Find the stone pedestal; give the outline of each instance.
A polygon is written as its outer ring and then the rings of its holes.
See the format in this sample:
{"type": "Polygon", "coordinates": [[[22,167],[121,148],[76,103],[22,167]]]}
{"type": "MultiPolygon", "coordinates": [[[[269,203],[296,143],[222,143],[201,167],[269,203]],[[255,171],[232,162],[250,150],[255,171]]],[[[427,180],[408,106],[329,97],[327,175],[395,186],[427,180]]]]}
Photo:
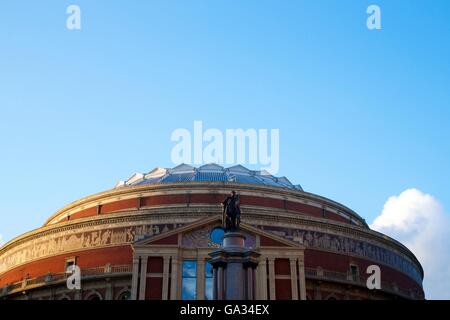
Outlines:
{"type": "Polygon", "coordinates": [[[239,232],[227,232],[223,237],[223,247],[209,254],[212,258],[210,261],[213,267],[213,278],[214,284],[213,295],[216,300],[255,300],[255,270],[258,263],[258,258],[260,254],[255,251],[245,247],[245,236],[239,232]]]}

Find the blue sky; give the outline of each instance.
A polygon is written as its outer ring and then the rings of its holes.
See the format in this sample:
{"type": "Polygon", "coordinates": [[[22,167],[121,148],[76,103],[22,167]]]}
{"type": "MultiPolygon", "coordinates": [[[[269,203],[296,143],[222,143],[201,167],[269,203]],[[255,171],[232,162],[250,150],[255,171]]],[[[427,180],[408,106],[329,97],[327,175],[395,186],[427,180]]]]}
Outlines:
{"type": "Polygon", "coordinates": [[[5,241],[41,225],[55,210],[80,197],[107,189],[134,172],[146,172],[157,166],[171,167],[171,132],[178,128],[192,129],[194,120],[202,120],[205,128],[280,128],[280,176],[285,175],[294,183],[300,183],[305,190],[332,198],[354,209],[370,223],[381,213],[388,198],[410,188],[416,188],[437,198],[447,216],[449,207],[450,117],[450,1],[282,1],[94,1],[6,1],[0,4],[0,178],[0,233],[5,241]],[[374,3],[380,6],[382,14],[382,30],[369,31],[366,27],[366,8],[374,3]],[[72,32],[66,28],[66,7],[71,4],[80,5],[82,30],[72,32]]]}

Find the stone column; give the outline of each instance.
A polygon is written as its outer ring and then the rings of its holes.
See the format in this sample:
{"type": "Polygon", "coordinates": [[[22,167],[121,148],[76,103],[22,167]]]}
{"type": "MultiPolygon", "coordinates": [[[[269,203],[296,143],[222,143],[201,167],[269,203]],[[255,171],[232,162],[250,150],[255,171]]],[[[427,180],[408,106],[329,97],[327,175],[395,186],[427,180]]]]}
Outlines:
{"type": "Polygon", "coordinates": [[[147,256],[143,256],[141,260],[141,274],[140,285],[139,296],[139,300],[145,300],[146,289],[147,277],[147,266],[148,258],[147,256]]]}
{"type": "Polygon", "coordinates": [[[202,256],[198,256],[197,261],[197,300],[204,300],[205,296],[205,258],[202,256]]]}
{"type": "Polygon", "coordinates": [[[275,258],[271,257],[268,258],[269,276],[269,293],[270,297],[269,298],[270,300],[274,300],[276,299],[275,292],[275,270],[274,266],[275,258]]]}
{"type": "Polygon", "coordinates": [[[290,264],[291,284],[291,296],[292,300],[298,300],[298,287],[297,268],[297,261],[296,259],[291,257],[289,260],[290,260],[290,264]]]}
{"type": "Polygon", "coordinates": [[[242,262],[231,262],[226,265],[225,286],[225,292],[227,300],[242,300],[246,299],[245,294],[246,288],[247,286],[245,282],[246,278],[246,274],[242,262]]]}
{"type": "Polygon", "coordinates": [[[223,294],[224,292],[224,270],[223,266],[219,266],[217,272],[217,300],[222,300],[225,298],[223,294]]]}
{"type": "Polygon", "coordinates": [[[266,300],[268,299],[267,294],[267,274],[266,257],[262,257],[257,267],[257,280],[256,284],[257,298],[259,300],[266,300]]]}
{"type": "Polygon", "coordinates": [[[178,283],[178,278],[180,263],[178,256],[172,256],[172,267],[171,280],[170,299],[173,300],[177,300],[179,296],[178,283]]]}
{"type": "Polygon", "coordinates": [[[170,264],[169,266],[170,261],[170,257],[166,255],[164,255],[163,258],[163,274],[162,293],[162,300],[167,300],[169,299],[168,295],[169,289],[169,270],[170,264]]]}
{"type": "Polygon", "coordinates": [[[218,293],[218,280],[217,269],[215,268],[213,268],[213,299],[217,299],[218,293]]]}
{"type": "Polygon", "coordinates": [[[134,257],[133,260],[132,282],[132,292],[131,299],[133,300],[137,300],[138,295],[138,291],[139,271],[139,264],[140,260],[139,257],[134,257]]]}
{"type": "Polygon", "coordinates": [[[246,270],[247,286],[246,291],[247,289],[247,299],[252,300],[256,299],[255,298],[254,291],[254,269],[250,266],[248,266],[246,270]]]}
{"type": "Polygon", "coordinates": [[[109,281],[111,280],[109,280],[106,285],[105,296],[105,300],[113,300],[113,286],[111,282],[109,281]]]}
{"type": "Polygon", "coordinates": [[[320,287],[320,283],[316,283],[318,282],[314,283],[314,300],[322,300],[321,292],[320,287]]]}
{"type": "Polygon", "coordinates": [[[254,299],[253,291],[254,283],[253,285],[254,278],[251,270],[257,267],[259,257],[259,253],[254,250],[245,247],[245,235],[240,232],[226,232],[223,237],[223,248],[214,251],[209,254],[212,258],[210,262],[215,270],[217,268],[217,295],[216,299],[221,300],[247,300],[254,299]],[[250,273],[246,270],[250,267],[250,273]]]}
{"type": "Polygon", "coordinates": [[[303,258],[298,260],[299,271],[299,275],[300,293],[300,300],[306,300],[306,287],[305,270],[303,258]]]}
{"type": "Polygon", "coordinates": [[[82,300],[82,294],[81,290],[76,290],[74,296],[74,300],[82,300]]]}

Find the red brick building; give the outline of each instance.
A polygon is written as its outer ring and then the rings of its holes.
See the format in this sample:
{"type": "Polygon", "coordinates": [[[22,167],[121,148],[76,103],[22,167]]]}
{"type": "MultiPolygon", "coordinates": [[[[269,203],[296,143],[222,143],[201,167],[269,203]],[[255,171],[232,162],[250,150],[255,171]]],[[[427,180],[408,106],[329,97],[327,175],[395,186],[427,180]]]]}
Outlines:
{"type": "Polygon", "coordinates": [[[306,192],[299,186],[292,185],[287,178],[277,178],[265,172],[253,171],[241,166],[226,168],[212,164],[196,168],[183,164],[172,169],[158,168],[146,174],[135,174],[125,182],[120,182],[113,189],[86,197],[69,204],[50,217],[42,227],[15,238],[0,248],[0,299],[99,299],[103,300],[128,299],[212,299],[212,277],[209,253],[221,245],[221,202],[233,190],[240,194],[242,215],[241,228],[246,237],[246,245],[260,253],[256,276],[256,298],[262,299],[425,299],[422,287],[423,270],[415,256],[401,243],[372,230],[358,214],[341,204],[321,196],[306,192]],[[72,264],[81,267],[81,290],[68,290],[65,269],[72,264]],[[370,290],[366,287],[367,269],[372,264],[381,268],[381,290],[370,290]]]}

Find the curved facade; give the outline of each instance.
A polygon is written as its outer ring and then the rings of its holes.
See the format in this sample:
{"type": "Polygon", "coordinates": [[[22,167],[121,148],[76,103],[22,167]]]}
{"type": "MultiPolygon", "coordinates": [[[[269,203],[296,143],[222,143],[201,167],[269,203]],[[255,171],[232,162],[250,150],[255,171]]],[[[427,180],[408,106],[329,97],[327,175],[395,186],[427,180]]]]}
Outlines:
{"type": "Polygon", "coordinates": [[[181,165],[172,169],[156,169],[147,174],[135,174],[125,182],[119,182],[113,189],[83,198],[68,205],[51,216],[42,227],[13,239],[0,249],[0,299],[99,299],[103,300],[128,299],[210,299],[212,295],[209,253],[220,245],[221,202],[233,189],[241,195],[242,229],[246,236],[246,245],[260,252],[259,263],[256,272],[256,298],[264,299],[425,299],[422,287],[423,271],[417,259],[405,246],[391,238],[370,229],[360,216],[345,206],[327,198],[306,192],[300,186],[291,184],[287,178],[276,178],[265,172],[252,171],[240,166],[225,168],[215,165],[207,165],[197,168],[181,165]],[[65,269],[72,264],[81,267],[81,290],[68,290],[65,269]],[[381,270],[381,290],[370,290],[366,288],[367,268],[371,265],[378,265],[381,270]]]}

